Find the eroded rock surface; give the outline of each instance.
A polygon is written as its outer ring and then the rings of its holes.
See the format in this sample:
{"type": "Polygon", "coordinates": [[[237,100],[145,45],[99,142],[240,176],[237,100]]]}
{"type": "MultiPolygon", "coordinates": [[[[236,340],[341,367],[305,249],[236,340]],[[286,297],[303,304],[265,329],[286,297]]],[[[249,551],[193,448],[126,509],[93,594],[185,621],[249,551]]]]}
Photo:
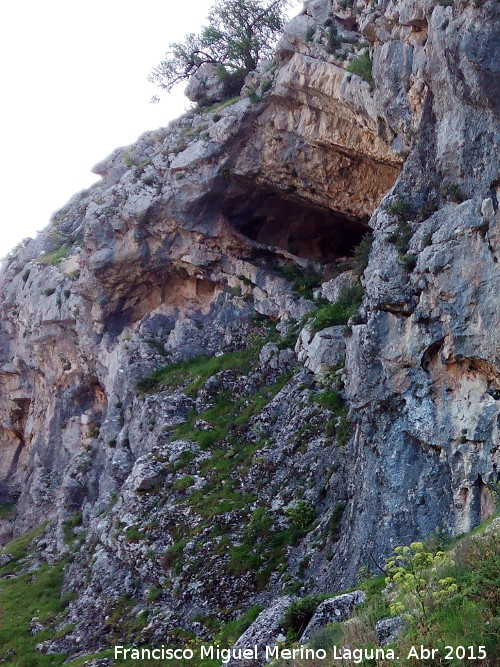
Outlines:
{"type": "Polygon", "coordinates": [[[498,294],[500,244],[498,138],[498,2],[411,0],[345,3],[313,0],[287,28],[274,59],[248,78],[241,99],[215,109],[195,111],[113,153],[94,168],[103,180],[75,197],[56,214],[46,230],[10,256],[2,268],[0,338],[0,502],[16,505],[0,522],[3,542],[46,520],[51,523],[39,544],[40,558],[52,562],[68,554],[64,589],[78,594],[65,621],[76,627],[43,650],[89,653],[110,645],[127,631],[129,643],[179,641],[178,629],[209,640],[216,626],[255,605],[271,607],[280,595],[331,592],[354,583],[359,567],[380,561],[397,545],[427,536],[438,527],[454,535],[469,529],[494,511],[489,486],[498,479],[500,314],[498,294]],[[311,315],[334,304],[313,300],[313,293],[335,303],[358,278],[348,269],[356,247],[370,230],[374,239],[361,283],[365,292],[359,316],[311,334],[311,315]]]}

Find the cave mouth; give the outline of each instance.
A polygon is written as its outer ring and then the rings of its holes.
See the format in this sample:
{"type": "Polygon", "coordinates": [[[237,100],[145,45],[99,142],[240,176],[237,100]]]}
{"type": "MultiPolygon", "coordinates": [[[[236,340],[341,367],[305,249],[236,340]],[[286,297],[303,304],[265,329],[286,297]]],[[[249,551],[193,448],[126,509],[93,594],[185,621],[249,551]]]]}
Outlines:
{"type": "Polygon", "coordinates": [[[354,220],[320,205],[306,201],[292,193],[254,185],[248,183],[246,188],[239,187],[237,191],[227,192],[223,204],[223,213],[233,227],[239,232],[257,243],[282,249],[298,257],[321,263],[329,263],[341,258],[352,257],[355,248],[369,230],[367,216],[360,220],[354,220]]]}

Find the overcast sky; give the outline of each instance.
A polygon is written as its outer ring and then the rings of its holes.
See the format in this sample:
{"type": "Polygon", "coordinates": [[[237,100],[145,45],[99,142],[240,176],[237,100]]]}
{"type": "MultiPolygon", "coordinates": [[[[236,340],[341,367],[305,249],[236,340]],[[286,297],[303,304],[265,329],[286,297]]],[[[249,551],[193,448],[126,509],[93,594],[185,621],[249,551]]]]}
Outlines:
{"type": "MultiPolygon", "coordinates": [[[[141,0],[90,0],[80,3],[63,0],[5,0],[0,11],[0,48],[2,105],[0,114],[1,138],[0,174],[1,198],[0,257],[23,238],[34,235],[48,223],[51,213],[63,205],[75,193],[98,179],[89,170],[116,147],[132,143],[142,132],[163,126],[183,112],[189,104],[180,90],[163,98],[156,106],[148,102],[157,89],[146,81],[149,72],[162,58],[169,42],[181,40],[187,32],[198,32],[214,0],[141,0]]],[[[302,3],[296,0],[293,13],[297,13],[302,3]]]]}

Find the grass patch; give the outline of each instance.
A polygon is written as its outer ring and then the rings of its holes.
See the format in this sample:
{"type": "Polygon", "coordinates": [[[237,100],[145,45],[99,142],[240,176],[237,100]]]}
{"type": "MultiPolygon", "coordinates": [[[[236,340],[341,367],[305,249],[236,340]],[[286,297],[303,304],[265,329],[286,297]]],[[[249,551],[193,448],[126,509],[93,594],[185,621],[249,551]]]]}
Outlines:
{"type": "Polygon", "coordinates": [[[354,285],[347,290],[344,294],[337,302],[323,306],[316,311],[311,321],[311,330],[313,334],[331,326],[346,325],[349,319],[357,313],[361,304],[363,295],[363,289],[361,285],[354,285]]]}
{"type": "Polygon", "coordinates": [[[233,400],[229,392],[222,392],[217,396],[215,405],[199,415],[195,410],[189,416],[185,423],[178,427],[173,435],[173,439],[187,439],[197,442],[204,448],[208,448],[218,442],[225,440],[232,431],[239,431],[247,424],[248,420],[262,410],[284,386],[289,379],[289,375],[285,374],[274,383],[260,389],[250,399],[244,398],[233,400]],[[194,423],[199,419],[206,421],[212,426],[212,430],[202,431],[194,429],[194,423]]]}
{"type": "Polygon", "coordinates": [[[72,247],[65,244],[59,248],[45,255],[37,260],[37,262],[46,265],[57,266],[70,254],[72,247]]]}
{"type": "MultiPolygon", "coordinates": [[[[4,547],[4,553],[11,555],[14,560],[19,560],[26,557],[28,554],[28,548],[32,541],[41,535],[44,531],[47,524],[44,523],[34,528],[26,534],[19,537],[10,542],[9,544],[4,547]]],[[[3,568],[0,569],[0,575],[2,572],[3,568]]]]}
{"type": "Polygon", "coordinates": [[[245,528],[241,544],[232,547],[230,551],[229,572],[237,577],[247,573],[254,573],[255,583],[258,590],[263,590],[268,583],[273,570],[283,571],[287,568],[286,559],[286,547],[295,545],[302,537],[306,535],[311,526],[309,514],[306,526],[302,523],[291,521],[291,526],[285,529],[280,529],[276,523],[275,518],[267,508],[259,507],[253,512],[249,522],[245,528]]]}
{"type": "Polygon", "coordinates": [[[257,346],[246,349],[224,354],[217,357],[210,357],[206,355],[200,355],[189,360],[166,365],[156,370],[149,376],[141,379],[136,386],[141,393],[154,393],[168,386],[186,385],[185,392],[189,395],[193,395],[198,391],[208,378],[221,371],[230,369],[237,370],[243,373],[248,372],[258,356],[257,346]]]}
{"type": "Polygon", "coordinates": [[[11,501],[13,502],[0,503],[0,520],[9,518],[12,514],[14,511],[16,505],[16,501],[11,501]]]}
{"type": "Polygon", "coordinates": [[[325,390],[314,399],[323,406],[336,414],[340,415],[344,407],[344,400],[339,392],[329,390],[325,390]]]}
{"type": "Polygon", "coordinates": [[[82,517],[81,513],[77,513],[63,523],[64,539],[65,544],[70,544],[75,538],[75,534],[74,529],[82,525],[82,517]]]}
{"type": "Polygon", "coordinates": [[[42,524],[7,545],[3,551],[13,557],[14,561],[2,567],[0,573],[3,577],[0,586],[0,662],[17,667],[39,667],[61,665],[65,659],[64,655],[45,655],[35,650],[36,644],[63,634],[69,629],[63,629],[57,634],[53,628],[55,624],[61,622],[70,597],[61,597],[62,578],[65,560],[50,566],[45,564],[35,571],[13,576],[22,566],[22,560],[29,554],[31,542],[43,533],[46,524],[42,524]],[[32,636],[28,630],[30,622],[35,616],[44,627],[44,630],[32,636]]]}
{"type": "Polygon", "coordinates": [[[197,111],[204,114],[222,110],[227,107],[240,100],[242,98],[239,96],[235,96],[223,102],[214,104],[209,106],[202,106],[198,107],[197,111]]]}

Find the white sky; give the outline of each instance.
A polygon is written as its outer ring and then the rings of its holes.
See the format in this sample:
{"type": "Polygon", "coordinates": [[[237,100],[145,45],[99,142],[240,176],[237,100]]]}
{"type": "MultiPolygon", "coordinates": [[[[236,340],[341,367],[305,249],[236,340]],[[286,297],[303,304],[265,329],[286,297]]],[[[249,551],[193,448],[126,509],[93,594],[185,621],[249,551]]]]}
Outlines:
{"type": "MultiPolygon", "coordinates": [[[[214,0],[88,0],[81,2],[62,0],[5,0],[0,11],[0,83],[3,101],[0,110],[1,146],[0,169],[0,258],[23,237],[33,236],[48,223],[51,213],[61,207],[76,192],[86,187],[99,178],[90,173],[90,168],[117,147],[130,144],[142,133],[165,125],[189,106],[181,91],[162,96],[160,104],[150,104],[149,100],[158,90],[146,80],[150,70],[159,63],[170,41],[181,41],[187,32],[198,32],[214,0]]],[[[294,0],[294,14],[302,6],[301,0],[294,0]]]]}

